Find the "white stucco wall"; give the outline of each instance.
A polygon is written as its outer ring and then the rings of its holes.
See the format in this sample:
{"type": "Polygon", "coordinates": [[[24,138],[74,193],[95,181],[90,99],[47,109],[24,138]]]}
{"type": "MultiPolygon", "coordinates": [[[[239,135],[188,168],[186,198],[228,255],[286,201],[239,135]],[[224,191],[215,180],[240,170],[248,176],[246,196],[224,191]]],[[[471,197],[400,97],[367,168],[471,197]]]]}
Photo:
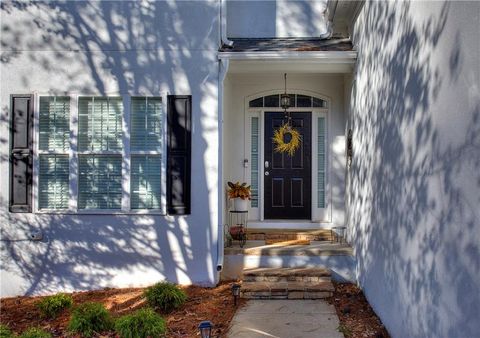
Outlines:
{"type": "Polygon", "coordinates": [[[231,38],[257,38],[280,37],[318,37],[327,32],[327,22],[324,15],[327,4],[327,0],[277,0],[259,1],[255,0],[251,1],[227,0],[227,35],[231,38]]]}
{"type": "Polygon", "coordinates": [[[5,1],[0,5],[1,21],[0,100],[1,104],[0,147],[0,176],[1,276],[1,296],[48,293],[64,290],[95,289],[110,286],[146,285],[165,279],[179,283],[198,283],[212,285],[216,282],[218,207],[218,65],[216,54],[219,42],[219,1],[169,1],[147,2],[129,1],[22,3],[13,4],[5,1]],[[8,212],[9,95],[31,93],[98,95],[192,95],[193,130],[192,149],[192,210],[190,216],[172,217],[157,215],[114,215],[14,214],[8,212]],[[45,233],[44,242],[29,242],[26,238],[28,234],[39,229],[45,233]]]}
{"type": "Polygon", "coordinates": [[[357,255],[359,281],[369,301],[393,337],[478,337],[480,333],[480,217],[480,91],[480,2],[379,2],[366,2],[355,27],[355,41],[359,54],[349,123],[354,131],[348,223],[357,255]]]}
{"type": "MultiPolygon", "coordinates": [[[[328,150],[331,159],[330,168],[330,175],[328,179],[331,191],[332,222],[321,225],[327,227],[335,225],[344,225],[345,206],[344,202],[345,182],[345,121],[346,116],[344,106],[344,85],[343,74],[322,74],[288,73],[288,90],[294,92],[298,90],[309,91],[323,95],[330,99],[331,106],[327,116],[328,122],[328,128],[327,132],[329,136],[328,150]]],[[[224,169],[224,182],[231,181],[245,181],[250,168],[244,168],[243,160],[249,157],[249,149],[245,149],[245,113],[246,97],[263,92],[275,90],[283,92],[283,73],[264,73],[244,74],[234,73],[227,76],[229,92],[227,105],[224,112],[224,153],[223,157],[224,169]]]]}

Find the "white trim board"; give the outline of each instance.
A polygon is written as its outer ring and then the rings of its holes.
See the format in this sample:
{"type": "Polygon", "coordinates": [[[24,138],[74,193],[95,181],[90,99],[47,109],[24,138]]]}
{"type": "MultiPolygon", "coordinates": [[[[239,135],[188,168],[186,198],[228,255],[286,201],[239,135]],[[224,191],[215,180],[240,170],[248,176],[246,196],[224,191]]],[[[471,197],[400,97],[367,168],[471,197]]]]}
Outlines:
{"type": "Polygon", "coordinates": [[[218,52],[218,59],[243,60],[283,60],[288,61],[295,60],[316,61],[322,63],[348,63],[352,64],[356,62],[357,56],[357,51],[264,51],[262,52],[218,52]]]}

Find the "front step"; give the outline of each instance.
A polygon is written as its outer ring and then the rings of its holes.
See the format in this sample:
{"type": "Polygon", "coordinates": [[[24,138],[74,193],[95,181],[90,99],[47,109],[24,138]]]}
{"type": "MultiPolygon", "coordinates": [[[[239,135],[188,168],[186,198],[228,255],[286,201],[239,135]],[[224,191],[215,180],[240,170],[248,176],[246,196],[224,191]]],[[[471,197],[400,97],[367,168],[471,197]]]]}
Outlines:
{"type": "Polygon", "coordinates": [[[258,268],[245,270],[243,274],[244,278],[241,289],[241,297],[248,299],[321,299],[331,297],[333,294],[334,288],[330,278],[331,274],[329,270],[321,268],[258,268]]]}
{"type": "Polygon", "coordinates": [[[279,242],[296,240],[315,241],[332,241],[332,233],[330,229],[315,229],[309,230],[287,229],[258,229],[252,228],[247,230],[247,240],[263,240],[271,242],[279,242]]]}

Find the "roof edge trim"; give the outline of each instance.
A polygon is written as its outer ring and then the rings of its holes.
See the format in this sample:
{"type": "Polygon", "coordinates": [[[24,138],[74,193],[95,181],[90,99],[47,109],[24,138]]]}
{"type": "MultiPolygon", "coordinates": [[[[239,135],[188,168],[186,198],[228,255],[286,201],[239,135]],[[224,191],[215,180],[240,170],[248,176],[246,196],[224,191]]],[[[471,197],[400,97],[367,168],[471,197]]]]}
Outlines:
{"type": "Polygon", "coordinates": [[[273,51],[266,51],[262,52],[218,52],[218,59],[222,60],[226,59],[235,60],[286,60],[284,61],[293,60],[312,60],[323,61],[326,63],[355,63],[357,56],[357,51],[273,51]]]}

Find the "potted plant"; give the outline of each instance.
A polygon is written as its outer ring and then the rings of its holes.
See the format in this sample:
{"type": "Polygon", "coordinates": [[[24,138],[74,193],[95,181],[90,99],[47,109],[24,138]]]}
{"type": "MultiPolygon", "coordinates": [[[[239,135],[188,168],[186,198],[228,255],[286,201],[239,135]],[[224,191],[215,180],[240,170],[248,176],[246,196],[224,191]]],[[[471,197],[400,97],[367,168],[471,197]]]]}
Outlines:
{"type": "Polygon", "coordinates": [[[246,185],[248,183],[243,183],[235,182],[237,183],[228,182],[228,188],[229,186],[228,192],[229,198],[234,200],[234,211],[248,211],[248,202],[251,198],[251,187],[246,185]]]}

